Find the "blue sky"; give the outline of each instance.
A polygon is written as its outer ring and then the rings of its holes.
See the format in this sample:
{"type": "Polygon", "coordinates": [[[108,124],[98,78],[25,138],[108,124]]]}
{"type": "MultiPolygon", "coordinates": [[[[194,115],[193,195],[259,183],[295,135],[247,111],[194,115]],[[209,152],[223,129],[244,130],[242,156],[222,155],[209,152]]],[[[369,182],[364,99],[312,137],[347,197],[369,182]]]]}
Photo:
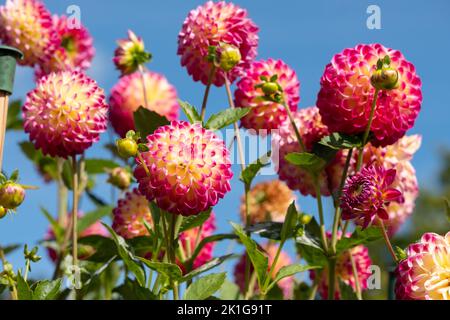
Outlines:
{"type": "MultiPolygon", "coordinates": [[[[448,123],[450,112],[447,94],[450,87],[450,43],[448,39],[450,32],[450,2],[444,0],[431,2],[415,1],[362,1],[338,0],[294,1],[290,0],[266,1],[236,0],[235,3],[247,9],[250,16],[260,28],[260,44],[258,50],[258,59],[281,58],[296,70],[301,83],[301,98],[299,109],[314,105],[319,87],[319,81],[325,66],[334,54],[347,47],[352,47],[359,43],[370,43],[377,42],[402,51],[408,60],[414,63],[423,83],[423,106],[415,126],[410,132],[423,134],[423,144],[413,161],[421,186],[433,187],[436,183],[434,177],[440,165],[437,152],[444,147],[449,148],[450,127],[448,123]],[[366,27],[367,7],[376,3],[381,9],[381,30],[370,30],[366,27]]],[[[68,6],[74,4],[80,6],[82,23],[87,26],[93,36],[97,54],[89,74],[108,92],[119,78],[111,61],[116,39],[125,37],[127,29],[132,29],[144,39],[154,58],[148,66],[151,70],[164,74],[177,89],[180,98],[198,106],[201,102],[204,88],[202,84],[193,82],[181,66],[177,54],[177,35],[188,12],[205,1],[179,0],[152,1],[62,0],[43,1],[52,13],[63,14],[68,6]]],[[[0,221],[0,243],[4,245],[12,243],[27,243],[31,245],[43,238],[48,222],[38,209],[45,206],[52,214],[56,212],[55,185],[45,185],[32,166],[24,157],[17,146],[17,142],[27,140],[27,136],[20,132],[11,132],[7,134],[4,168],[8,173],[17,168],[21,171],[22,183],[40,186],[40,190],[28,192],[26,200],[16,215],[0,221]]],[[[238,221],[238,207],[243,188],[238,180],[239,166],[235,165],[231,192],[215,207],[220,233],[230,230],[227,220],[238,221]]],[[[14,98],[21,98],[34,87],[32,71],[26,67],[17,70],[14,98]]],[[[216,112],[226,107],[226,97],[224,88],[213,88],[208,106],[208,114],[216,112]]],[[[86,153],[91,157],[109,157],[101,145],[109,140],[108,134],[104,133],[100,142],[86,153]]],[[[52,274],[52,266],[46,259],[32,268],[35,276],[52,274]]],[[[299,205],[307,212],[315,212],[315,202],[310,198],[299,198],[299,205]]],[[[21,251],[11,256],[12,262],[22,267],[21,251]]],[[[99,193],[109,194],[109,186],[99,186],[99,193]]],[[[83,211],[91,209],[87,201],[83,201],[83,211]]],[[[257,180],[273,179],[277,176],[264,176],[257,180]]],[[[222,252],[227,249],[225,243],[217,247],[222,252]]]]}

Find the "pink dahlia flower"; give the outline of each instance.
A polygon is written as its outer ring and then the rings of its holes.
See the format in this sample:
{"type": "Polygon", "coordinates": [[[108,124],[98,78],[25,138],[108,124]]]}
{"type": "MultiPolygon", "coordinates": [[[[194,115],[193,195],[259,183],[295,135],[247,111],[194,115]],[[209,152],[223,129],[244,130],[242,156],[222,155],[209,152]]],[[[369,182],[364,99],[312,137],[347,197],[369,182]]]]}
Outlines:
{"type": "MultiPolygon", "coordinates": [[[[122,77],[119,81],[112,89],[109,101],[110,105],[110,120],[113,127],[118,134],[123,137],[130,130],[135,130],[133,113],[141,106],[145,107],[145,100],[141,75],[138,73],[135,73],[122,77]]],[[[144,78],[146,86],[146,93],[148,105],[148,109],[156,112],[161,115],[166,116],[168,120],[173,120],[177,119],[179,106],[177,100],[177,94],[175,89],[167,80],[164,76],[147,70],[144,74],[144,78]]]]}
{"type": "Polygon", "coordinates": [[[412,244],[406,249],[407,258],[400,262],[396,270],[397,276],[395,291],[397,299],[406,300],[450,300],[450,231],[444,237],[434,233],[425,233],[421,238],[418,243],[412,244]]]}
{"type": "Polygon", "coordinates": [[[117,40],[118,47],[115,51],[113,61],[117,69],[121,71],[122,76],[133,73],[138,70],[138,67],[151,60],[151,54],[145,51],[145,46],[144,42],[141,37],[136,36],[133,31],[129,30],[128,33],[128,38],[124,39],[117,40]]]}
{"type": "Polygon", "coordinates": [[[95,54],[95,50],[93,46],[93,40],[87,28],[82,25],[75,28],[71,27],[71,21],[65,16],[55,16],[53,18],[53,26],[57,33],[59,41],[59,45],[54,53],[38,65],[35,73],[37,79],[52,72],[65,71],[86,71],[90,66],[95,54]]]}
{"type": "Polygon", "coordinates": [[[358,173],[347,178],[345,185],[342,191],[341,201],[340,205],[342,210],[342,219],[347,220],[354,219],[357,224],[361,224],[363,228],[368,227],[377,217],[383,220],[389,220],[389,215],[386,210],[386,207],[390,202],[395,201],[400,203],[405,202],[401,192],[392,186],[395,180],[397,170],[393,169],[386,170],[382,166],[370,165],[365,167],[358,173]]]}
{"type": "MultiPolygon", "coordinates": [[[[234,271],[235,281],[242,293],[245,291],[245,277],[246,263],[248,260],[246,254],[243,254],[236,265],[234,271]]],[[[293,295],[294,277],[287,277],[278,282],[277,284],[283,292],[284,299],[291,299],[293,295]]],[[[278,261],[273,272],[273,277],[275,277],[278,272],[282,267],[287,266],[292,264],[292,261],[288,254],[282,251],[280,254],[278,261]]],[[[276,255],[278,249],[278,245],[266,243],[263,247],[268,258],[269,262],[269,267],[268,272],[269,272],[276,255]]],[[[251,273],[253,273],[253,267],[251,264],[251,273]]],[[[256,288],[255,288],[258,292],[257,284],[255,284],[256,288]]]]}
{"type": "Polygon", "coordinates": [[[136,188],[131,191],[127,192],[123,198],[119,200],[117,205],[113,212],[113,216],[112,229],[119,235],[126,239],[136,238],[135,237],[148,235],[148,231],[144,224],[145,221],[152,225],[152,217],[148,201],[136,188]]]}
{"type": "MultiPolygon", "coordinates": [[[[231,3],[227,3],[223,1],[217,2],[209,1],[190,12],[183,25],[178,37],[178,53],[181,57],[181,64],[186,67],[189,74],[193,77],[194,81],[201,81],[202,83],[207,84],[212,65],[208,60],[209,46],[218,46],[222,43],[232,45],[239,49],[241,56],[241,60],[233,69],[228,72],[228,78],[232,82],[243,73],[242,72],[256,56],[257,52],[258,38],[257,33],[259,28],[247,17],[247,11],[231,3]]],[[[222,86],[225,82],[223,70],[218,69],[215,74],[212,83],[217,86],[222,86]]]]}
{"type": "MultiPolygon", "coordinates": [[[[337,257],[336,266],[335,299],[340,299],[341,297],[339,286],[339,281],[343,282],[354,290],[356,290],[356,280],[354,276],[350,255],[348,250],[337,257]]],[[[368,248],[362,245],[358,245],[350,250],[351,253],[356,266],[358,276],[358,280],[361,290],[367,289],[367,281],[371,274],[369,268],[372,264],[368,248]]],[[[318,276],[318,291],[322,299],[328,299],[328,293],[329,284],[328,279],[328,271],[326,267],[319,273],[315,270],[310,271],[310,279],[315,280],[318,276]]],[[[338,239],[342,238],[342,232],[338,232],[338,239]]],[[[331,233],[328,232],[326,237],[331,238],[331,233]]],[[[345,237],[350,237],[350,232],[345,237]]]]}
{"type": "MultiPolygon", "coordinates": [[[[212,212],[210,216],[201,227],[192,228],[181,233],[179,237],[180,244],[186,254],[190,253],[192,254],[197,246],[198,242],[209,236],[213,235],[216,228],[215,214],[212,212]]],[[[201,266],[212,259],[215,242],[210,242],[204,246],[196,258],[193,263],[193,269],[199,268],[201,266]]]]}
{"type": "Polygon", "coordinates": [[[376,146],[384,146],[394,143],[400,138],[413,126],[421,107],[422,98],[421,87],[421,81],[416,73],[414,65],[407,61],[400,51],[386,48],[379,44],[365,45],[361,44],[353,48],[348,48],[333,57],[331,63],[327,65],[321,80],[321,89],[318,95],[317,105],[323,118],[323,122],[328,126],[331,132],[338,132],[350,134],[359,134],[366,130],[375,90],[372,86],[370,80],[372,74],[376,69],[377,60],[389,56],[391,60],[391,67],[397,70],[399,75],[399,85],[397,89],[379,92],[377,104],[371,128],[373,135],[371,142],[376,146]]]}
{"type": "Polygon", "coordinates": [[[18,64],[32,66],[50,57],[55,50],[58,44],[58,36],[52,25],[52,20],[50,12],[44,6],[41,1],[35,0],[7,0],[5,5],[0,7],[0,38],[4,44],[16,47],[24,53],[24,59],[18,61],[18,64]]]}
{"type": "Polygon", "coordinates": [[[292,112],[296,111],[300,99],[299,95],[300,87],[299,81],[294,70],[281,60],[268,59],[267,61],[256,61],[251,64],[237,84],[237,89],[235,93],[235,100],[236,106],[251,108],[251,110],[246,116],[241,119],[241,123],[244,128],[259,130],[263,129],[267,130],[276,129],[287,119],[287,112],[284,106],[275,102],[264,100],[264,94],[261,88],[254,87],[262,82],[260,77],[264,76],[270,79],[274,74],[278,76],[277,82],[281,85],[287,105],[292,112]]]}
{"type": "MultiPolygon", "coordinates": [[[[78,238],[82,238],[90,236],[98,235],[104,237],[109,237],[110,235],[107,229],[103,225],[100,220],[98,220],[92,224],[84,230],[78,235],[78,238]]],[[[47,252],[50,259],[54,262],[56,262],[58,258],[58,254],[54,247],[47,247],[47,252]]],[[[50,241],[55,241],[55,234],[51,225],[46,232],[45,240],[50,241]]],[[[93,253],[88,247],[87,250],[79,250],[79,259],[85,259],[93,253]]],[[[72,217],[72,214],[68,214],[66,218],[62,222],[62,227],[67,228],[72,217]]],[[[83,214],[79,212],[78,217],[79,219],[83,217],[83,214]]]]}
{"type": "Polygon", "coordinates": [[[230,180],[232,176],[231,163],[228,150],[223,141],[216,136],[214,132],[203,128],[200,124],[193,124],[183,121],[172,121],[170,125],[160,127],[152,134],[147,137],[149,151],[141,153],[146,166],[150,172],[147,174],[143,164],[137,159],[138,164],[134,174],[139,184],[139,190],[151,201],[155,200],[160,208],[174,214],[189,215],[194,215],[206,210],[215,205],[230,189],[230,180]]]}
{"type": "MultiPolygon", "coordinates": [[[[285,158],[287,154],[294,152],[301,152],[294,130],[290,122],[287,118],[281,125],[277,131],[273,133],[272,144],[272,150],[278,150],[278,152],[272,152],[272,157],[275,164],[275,168],[278,173],[280,180],[286,182],[289,188],[293,190],[298,190],[304,195],[311,195],[316,196],[315,190],[311,174],[307,171],[296,166],[288,162],[285,158]]],[[[322,123],[320,114],[316,107],[308,107],[310,108],[302,109],[293,114],[294,120],[298,128],[307,152],[312,152],[313,145],[329,134],[328,128],[322,123]]],[[[338,183],[333,188],[339,186],[340,170],[330,171],[331,176],[329,179],[327,169],[319,175],[319,181],[321,194],[327,196],[331,195],[330,190],[329,180],[338,183]],[[338,174],[339,178],[330,179],[338,174]]],[[[341,153],[337,155],[340,157],[341,153]]]]}
{"type": "Polygon", "coordinates": [[[83,152],[99,139],[99,135],[107,129],[107,108],[103,89],[99,88],[96,82],[80,72],[61,72],[59,73],[52,73],[40,79],[37,83],[36,89],[28,93],[25,104],[23,108],[24,128],[37,149],[41,149],[44,154],[66,158],[83,152]]]}

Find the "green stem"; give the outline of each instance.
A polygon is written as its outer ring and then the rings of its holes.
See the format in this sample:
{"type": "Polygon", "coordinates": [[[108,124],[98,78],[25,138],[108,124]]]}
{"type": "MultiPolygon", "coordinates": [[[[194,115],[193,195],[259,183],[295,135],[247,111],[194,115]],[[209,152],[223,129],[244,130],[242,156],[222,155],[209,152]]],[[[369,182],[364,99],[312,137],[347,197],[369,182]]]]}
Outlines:
{"type": "Polygon", "coordinates": [[[140,65],[138,69],[140,74],[143,90],[143,96],[144,100],[145,108],[148,108],[149,106],[147,94],[147,89],[145,79],[145,71],[142,65],[140,65]]]}
{"type": "Polygon", "coordinates": [[[202,103],[201,112],[201,119],[203,122],[205,117],[206,111],[207,103],[211,86],[212,85],[212,81],[216,70],[216,67],[213,63],[208,77],[208,82],[206,86],[204,95],[202,103]]]}
{"type": "Polygon", "coordinates": [[[22,278],[26,281],[27,281],[28,275],[28,273],[30,269],[30,260],[28,259],[27,258],[25,267],[24,278],[22,278]]]}
{"type": "Polygon", "coordinates": [[[67,208],[68,190],[64,183],[62,176],[64,161],[64,159],[58,157],[57,162],[57,167],[58,177],[57,181],[58,191],[58,224],[61,226],[65,225],[64,224],[67,220],[67,208]]]}
{"type": "Polygon", "coordinates": [[[315,280],[311,289],[310,296],[309,294],[308,300],[315,300],[315,298],[318,288],[318,282],[316,281],[315,280]]]}
{"type": "Polygon", "coordinates": [[[291,124],[293,128],[297,139],[300,146],[301,150],[302,151],[306,152],[306,148],[305,146],[299,130],[295,122],[294,118],[290,109],[287,105],[283,97],[283,101],[282,104],[286,110],[291,124]]]}
{"type": "Polygon", "coordinates": [[[398,259],[396,254],[391,243],[388,235],[383,221],[381,220],[383,219],[378,219],[386,245],[394,261],[398,264],[398,259]]]}
{"type": "Polygon", "coordinates": [[[79,172],[79,168],[77,162],[75,154],[72,158],[73,182],[73,193],[72,216],[72,248],[73,262],[74,270],[77,270],[78,266],[78,235],[77,226],[78,216],[77,218],[78,212],[78,203],[79,197],[78,190],[79,172]]]}
{"type": "Polygon", "coordinates": [[[317,177],[313,176],[315,191],[319,214],[320,227],[321,235],[322,246],[323,246],[325,252],[328,252],[328,243],[326,235],[325,225],[324,218],[323,207],[321,193],[319,184],[317,180],[317,177]]]}
{"type": "Polygon", "coordinates": [[[272,264],[271,264],[268,277],[267,276],[264,285],[263,292],[262,292],[264,296],[268,293],[266,291],[268,286],[269,286],[273,276],[277,264],[283,247],[285,243],[285,241],[282,241],[278,247],[275,257],[272,264]]]}
{"type": "Polygon", "coordinates": [[[336,273],[336,257],[333,257],[328,259],[328,300],[334,300],[335,296],[336,273]]]}
{"type": "Polygon", "coordinates": [[[348,252],[350,260],[352,266],[352,270],[355,281],[355,287],[356,295],[358,300],[362,300],[362,292],[359,279],[358,271],[356,265],[351,249],[349,249],[348,252]]]}
{"type": "MultiPolygon", "coordinates": [[[[18,296],[17,289],[15,282],[8,276],[9,285],[10,287],[11,299],[14,300],[18,300],[18,296]]],[[[0,245],[0,259],[2,262],[3,268],[5,272],[5,265],[9,262],[7,262],[5,254],[3,249],[0,245]]]]}

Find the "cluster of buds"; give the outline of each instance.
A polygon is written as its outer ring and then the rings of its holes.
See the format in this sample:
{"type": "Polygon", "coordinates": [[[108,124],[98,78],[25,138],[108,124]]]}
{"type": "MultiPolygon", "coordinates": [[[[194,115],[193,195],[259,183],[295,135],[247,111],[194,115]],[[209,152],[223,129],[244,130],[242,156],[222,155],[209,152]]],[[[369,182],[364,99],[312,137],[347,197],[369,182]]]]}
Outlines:
{"type": "Polygon", "coordinates": [[[4,174],[0,174],[0,219],[4,218],[7,215],[8,211],[15,211],[17,207],[21,205],[24,200],[25,196],[25,189],[29,189],[33,187],[21,185],[22,184],[17,183],[18,177],[18,171],[14,171],[8,179],[4,174]]]}
{"type": "Polygon", "coordinates": [[[371,76],[370,80],[373,87],[379,90],[391,90],[397,88],[399,85],[399,75],[398,71],[390,66],[391,62],[391,58],[387,55],[382,59],[378,59],[375,72],[371,76]]]}
{"type": "Polygon", "coordinates": [[[120,156],[126,159],[137,156],[139,152],[143,152],[148,150],[148,148],[144,143],[139,143],[140,139],[140,134],[132,130],[129,130],[124,138],[116,140],[116,144],[117,150],[120,156]]]}
{"type": "Polygon", "coordinates": [[[24,252],[24,256],[25,260],[28,260],[35,263],[41,260],[42,257],[38,255],[37,256],[38,247],[36,246],[30,251],[29,249],[28,251],[28,246],[29,245],[25,244],[23,254],[24,252]]]}

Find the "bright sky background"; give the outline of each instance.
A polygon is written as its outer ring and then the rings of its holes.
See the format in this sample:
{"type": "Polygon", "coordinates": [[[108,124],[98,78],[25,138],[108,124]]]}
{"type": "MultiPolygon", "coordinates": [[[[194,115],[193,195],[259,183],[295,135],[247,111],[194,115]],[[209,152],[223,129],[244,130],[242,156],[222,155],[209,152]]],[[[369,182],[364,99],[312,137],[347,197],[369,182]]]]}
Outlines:
{"type": "MultiPolygon", "coordinates": [[[[434,178],[439,166],[438,151],[444,147],[450,148],[448,136],[450,135],[448,94],[450,86],[450,41],[450,2],[445,0],[429,2],[417,1],[359,1],[339,0],[293,1],[289,0],[267,1],[236,0],[235,2],[248,10],[250,16],[260,28],[260,42],[257,59],[281,58],[296,70],[301,83],[301,98],[299,109],[314,105],[319,87],[319,81],[325,66],[334,54],[347,47],[352,47],[360,43],[378,42],[401,51],[415,65],[423,83],[423,100],[422,110],[411,133],[423,134],[423,144],[413,162],[416,168],[421,186],[433,187],[436,182],[434,178]],[[376,4],[381,8],[382,30],[370,30],[366,27],[367,7],[371,4],[376,4]]],[[[118,73],[111,62],[116,39],[125,37],[127,30],[131,29],[144,38],[147,48],[152,52],[154,59],[148,66],[150,70],[163,73],[177,89],[180,98],[199,106],[203,95],[204,85],[192,81],[185,69],[180,67],[180,59],[176,54],[178,33],[188,12],[204,2],[189,0],[140,1],[76,0],[49,0],[44,3],[54,14],[64,14],[68,6],[74,4],[80,6],[82,23],[87,26],[93,36],[97,54],[89,74],[108,92],[118,79],[118,73]]],[[[44,207],[52,213],[56,213],[56,187],[52,184],[46,185],[20,151],[16,143],[29,139],[23,132],[10,132],[7,136],[4,168],[8,173],[17,168],[21,171],[21,183],[40,186],[40,190],[28,192],[26,200],[16,215],[0,221],[0,244],[5,245],[18,242],[32,245],[42,239],[48,227],[48,221],[40,212],[40,207],[44,207]]],[[[228,220],[238,221],[238,208],[243,189],[238,179],[240,168],[236,164],[232,190],[215,208],[220,233],[230,231],[228,220]]],[[[34,87],[32,71],[28,68],[18,68],[16,79],[14,98],[21,98],[34,87]]],[[[219,111],[227,106],[224,88],[213,88],[208,107],[208,114],[219,111]]],[[[44,251],[40,251],[45,260],[32,267],[34,276],[50,275],[54,270],[44,251]]],[[[87,151],[88,157],[110,157],[101,145],[109,140],[108,133],[104,133],[101,142],[87,151]]],[[[300,198],[299,206],[307,212],[315,213],[315,202],[310,198],[300,198]]],[[[22,253],[20,249],[10,259],[17,267],[22,267],[22,253]]],[[[110,189],[104,184],[97,192],[107,197],[110,189]]],[[[227,249],[227,244],[220,244],[217,248],[217,255],[222,255],[227,249]]],[[[88,211],[92,208],[86,198],[83,202],[83,210],[88,211]]],[[[273,179],[277,176],[265,176],[257,180],[273,179]]],[[[330,213],[325,218],[332,220],[330,213]]]]}

